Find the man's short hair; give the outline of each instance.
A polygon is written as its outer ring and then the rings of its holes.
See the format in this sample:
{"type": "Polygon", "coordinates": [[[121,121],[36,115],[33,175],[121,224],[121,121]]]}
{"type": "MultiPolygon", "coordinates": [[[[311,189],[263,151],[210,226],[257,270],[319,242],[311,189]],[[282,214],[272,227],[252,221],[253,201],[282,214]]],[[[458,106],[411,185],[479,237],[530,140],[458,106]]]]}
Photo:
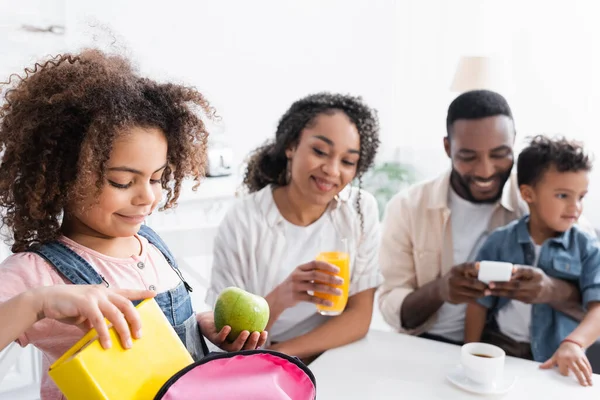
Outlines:
{"type": "Polygon", "coordinates": [[[513,120],[512,112],[505,98],[501,95],[495,92],[487,90],[472,90],[462,94],[452,101],[448,109],[446,125],[448,138],[451,138],[451,129],[454,122],[461,119],[471,120],[501,115],[506,116],[513,120]]]}

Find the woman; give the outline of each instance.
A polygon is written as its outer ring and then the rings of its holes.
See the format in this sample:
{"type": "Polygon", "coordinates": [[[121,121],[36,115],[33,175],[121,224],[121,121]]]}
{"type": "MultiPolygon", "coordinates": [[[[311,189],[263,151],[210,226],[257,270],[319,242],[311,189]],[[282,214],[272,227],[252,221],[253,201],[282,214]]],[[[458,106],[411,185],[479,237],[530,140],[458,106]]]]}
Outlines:
{"type": "Polygon", "coordinates": [[[249,162],[244,181],[250,194],[232,206],[221,225],[215,240],[211,285],[206,300],[212,306],[221,290],[229,286],[235,286],[265,297],[270,307],[270,317],[267,327],[271,341],[270,348],[302,359],[308,362],[326,350],[356,341],[366,335],[371,321],[374,293],[380,281],[378,258],[379,224],[377,203],[373,196],[360,189],[360,177],[373,163],[379,143],[377,114],[356,97],[325,93],[318,93],[295,102],[279,121],[275,140],[256,150],[249,162]],[[317,313],[316,305],[331,305],[328,301],[316,296],[314,292],[338,295],[339,290],[323,283],[340,284],[331,273],[336,271],[332,265],[314,261],[317,254],[336,239],[347,239],[350,252],[350,285],[348,302],[342,314],[333,318],[317,313]],[[359,188],[351,188],[350,183],[358,177],[359,188]]]}

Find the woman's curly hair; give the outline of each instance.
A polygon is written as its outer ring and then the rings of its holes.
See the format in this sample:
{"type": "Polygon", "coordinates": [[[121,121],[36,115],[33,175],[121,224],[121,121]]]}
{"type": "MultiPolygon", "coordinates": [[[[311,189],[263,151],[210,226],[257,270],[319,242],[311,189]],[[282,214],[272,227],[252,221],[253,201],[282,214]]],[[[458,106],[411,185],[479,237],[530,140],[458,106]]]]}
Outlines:
{"type": "MultiPolygon", "coordinates": [[[[311,125],[319,114],[330,114],[336,111],[342,111],[356,126],[360,139],[360,155],[357,167],[356,177],[361,187],[361,176],[373,165],[379,144],[379,124],[377,112],[366,105],[361,97],[323,92],[310,95],[295,102],[281,118],[277,128],[274,140],[268,142],[254,151],[249,160],[244,180],[244,184],[250,193],[258,191],[270,184],[278,186],[286,186],[287,162],[286,150],[298,143],[302,130],[311,125]]],[[[362,214],[360,214],[360,195],[358,195],[356,205],[362,221],[362,214]]]]}
{"type": "Polygon", "coordinates": [[[33,246],[53,241],[59,236],[61,220],[66,208],[84,198],[90,190],[100,191],[104,184],[106,164],[110,156],[113,142],[125,129],[136,126],[158,128],[165,133],[168,145],[168,165],[162,178],[162,187],[166,192],[165,208],[173,207],[178,199],[182,181],[187,175],[199,182],[204,173],[208,133],[199,113],[214,118],[214,111],[202,94],[193,88],[172,84],[162,84],[140,76],[123,56],[106,54],[97,50],[85,50],[81,53],[59,55],[25,70],[23,76],[13,75],[0,86],[4,101],[0,109],[0,149],[2,156],[0,182],[0,207],[4,207],[2,221],[11,231],[13,238],[12,252],[25,251],[33,246]]]}

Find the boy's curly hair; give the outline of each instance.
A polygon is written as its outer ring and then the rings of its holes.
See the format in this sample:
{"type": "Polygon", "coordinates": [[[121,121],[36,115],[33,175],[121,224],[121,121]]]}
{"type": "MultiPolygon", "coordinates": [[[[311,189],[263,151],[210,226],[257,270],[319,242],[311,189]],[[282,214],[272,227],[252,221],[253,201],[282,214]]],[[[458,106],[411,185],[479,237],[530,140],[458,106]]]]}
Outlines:
{"type": "Polygon", "coordinates": [[[519,186],[524,185],[534,186],[542,180],[544,174],[549,168],[554,167],[559,173],[567,172],[590,171],[592,168],[592,160],[589,154],[585,150],[581,143],[561,137],[550,138],[544,135],[537,135],[531,139],[527,147],[523,149],[518,158],[517,165],[517,180],[519,186]]]}
{"type": "Polygon", "coordinates": [[[0,149],[2,155],[0,182],[0,207],[4,208],[2,221],[12,232],[13,239],[12,252],[22,252],[33,246],[55,240],[59,236],[62,215],[69,205],[76,204],[91,190],[101,191],[105,180],[105,169],[115,139],[123,130],[134,126],[159,128],[165,133],[168,142],[167,167],[162,179],[162,187],[166,192],[165,208],[173,207],[179,196],[182,179],[191,175],[197,183],[204,174],[208,132],[198,112],[202,112],[210,118],[214,118],[214,111],[202,94],[193,88],[172,84],[162,84],[140,76],[123,56],[106,54],[97,50],[85,50],[79,54],[67,54],[59,55],[25,70],[23,76],[13,75],[0,86],[4,101],[0,109],[0,149]]]}

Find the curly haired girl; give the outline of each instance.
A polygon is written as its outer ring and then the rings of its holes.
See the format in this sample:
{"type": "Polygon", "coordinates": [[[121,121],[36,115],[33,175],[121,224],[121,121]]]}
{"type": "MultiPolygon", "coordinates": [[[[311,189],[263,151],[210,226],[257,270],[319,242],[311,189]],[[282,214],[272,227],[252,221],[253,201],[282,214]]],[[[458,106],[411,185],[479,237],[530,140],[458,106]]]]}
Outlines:
{"type": "MultiPolygon", "coordinates": [[[[12,235],[12,255],[0,265],[0,303],[32,288],[68,284],[98,284],[117,289],[148,289],[157,293],[155,299],[192,355],[198,359],[204,352],[197,326],[209,340],[227,350],[258,347],[266,340],[266,334],[243,332],[233,344],[225,342],[229,326],[217,333],[211,312],[194,315],[187,286],[172,255],[160,237],[143,224],[144,220],[160,203],[162,192],[166,192],[165,209],[174,206],[179,196],[182,180],[189,176],[198,183],[204,172],[207,133],[199,111],[212,118],[214,111],[201,94],[193,88],[158,82],[139,76],[126,59],[94,50],[86,50],[78,54],[60,55],[25,71],[24,77],[12,76],[2,89],[4,100],[0,113],[0,149],[3,153],[0,180],[0,206],[4,208],[3,221],[12,235]]],[[[42,350],[44,370],[78,340],[84,333],[77,328],[44,318],[16,339],[22,347],[30,343],[42,350]]],[[[60,399],[61,395],[45,373],[41,390],[41,399],[60,399]]]]}

